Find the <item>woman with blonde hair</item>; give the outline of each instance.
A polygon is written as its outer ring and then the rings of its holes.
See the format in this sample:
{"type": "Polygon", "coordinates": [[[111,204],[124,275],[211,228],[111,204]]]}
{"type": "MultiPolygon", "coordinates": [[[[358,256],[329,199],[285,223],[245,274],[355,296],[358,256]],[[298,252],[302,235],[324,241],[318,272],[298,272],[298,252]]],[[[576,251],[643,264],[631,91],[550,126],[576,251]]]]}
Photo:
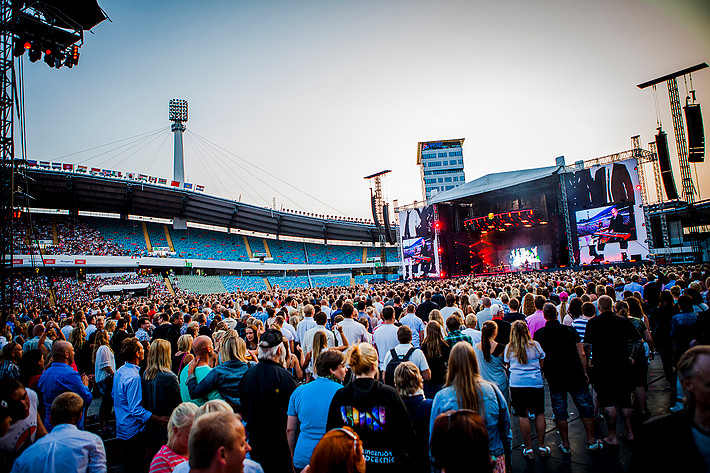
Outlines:
{"type": "Polygon", "coordinates": [[[184,367],[187,366],[194,357],[190,352],[192,348],[192,343],[194,339],[191,335],[186,334],[179,337],[177,344],[177,352],[172,356],[171,369],[178,377],[184,367]]]}
{"type": "Polygon", "coordinates": [[[366,459],[368,473],[375,473],[385,471],[405,471],[410,468],[415,444],[415,432],[406,408],[400,396],[394,388],[378,381],[379,363],[377,350],[369,343],[359,343],[351,346],[346,353],[346,361],[352,370],[353,380],[336,392],[330,405],[326,430],[350,425],[363,441],[363,448],[372,452],[366,459]],[[382,463],[382,458],[387,458],[387,463],[382,463]]]}
{"type": "Polygon", "coordinates": [[[89,375],[94,372],[94,368],[92,360],[93,356],[93,351],[92,347],[87,341],[85,329],[83,323],[79,323],[69,334],[68,340],[74,348],[75,354],[75,361],[79,373],[89,375]]]}
{"type": "Polygon", "coordinates": [[[428,319],[430,322],[433,321],[437,322],[442,329],[443,331],[443,336],[447,335],[446,327],[442,314],[439,309],[433,309],[429,314],[428,319]]]}
{"type": "Polygon", "coordinates": [[[517,320],[512,324],[510,341],[504,353],[504,361],[508,364],[510,372],[510,392],[513,414],[517,416],[524,443],[523,455],[531,459],[535,456],[532,447],[531,432],[528,413],[535,415],[535,426],[539,443],[538,454],[545,456],[550,455],[550,448],[545,445],[545,426],[544,409],[545,405],[542,367],[545,354],[538,342],[532,340],[527,325],[524,321],[517,320]]]}
{"type": "Polygon", "coordinates": [[[198,409],[197,405],[188,402],[179,404],[173,411],[170,417],[167,427],[167,443],[162,446],[151,462],[150,466],[149,473],[171,473],[177,465],[188,460],[189,452],[188,442],[190,430],[192,425],[195,414],[198,409]]]}
{"type": "Polygon", "coordinates": [[[206,397],[210,392],[215,391],[237,411],[241,408],[240,396],[238,386],[244,374],[251,365],[247,360],[247,353],[245,341],[234,332],[222,338],[219,354],[220,364],[214,368],[198,383],[196,377],[192,376],[188,377],[187,386],[191,398],[196,399],[206,397]]]}
{"type": "Polygon", "coordinates": [[[111,429],[109,425],[113,404],[112,391],[114,374],[116,370],[115,361],[115,357],[109,343],[109,336],[107,330],[98,330],[94,338],[93,357],[95,382],[100,393],[101,401],[99,412],[99,424],[101,433],[110,433],[111,429]]]}
{"type": "Polygon", "coordinates": [[[479,373],[476,354],[472,346],[467,343],[457,343],[451,350],[446,380],[446,387],[435,396],[430,417],[430,436],[438,415],[453,410],[467,409],[479,413],[484,418],[488,433],[490,454],[495,458],[495,473],[505,473],[506,456],[510,456],[512,445],[512,433],[509,414],[506,400],[498,387],[482,378],[479,373]]]}
{"type": "MultiPolygon", "coordinates": [[[[146,368],[143,374],[142,389],[142,401],[143,407],[155,415],[169,417],[173,411],[181,402],[178,377],[171,371],[171,345],[167,340],[157,339],[151,343],[147,358],[146,368]]],[[[148,423],[146,427],[146,438],[149,442],[149,447],[158,448],[167,442],[167,427],[154,423],[148,423]]]]}

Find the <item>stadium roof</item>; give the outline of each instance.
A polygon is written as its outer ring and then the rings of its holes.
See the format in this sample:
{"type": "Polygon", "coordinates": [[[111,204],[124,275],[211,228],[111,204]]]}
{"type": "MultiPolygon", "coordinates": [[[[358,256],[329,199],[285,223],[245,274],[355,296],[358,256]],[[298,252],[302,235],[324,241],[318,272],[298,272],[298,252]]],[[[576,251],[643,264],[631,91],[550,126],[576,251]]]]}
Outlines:
{"type": "Polygon", "coordinates": [[[428,204],[435,204],[454,201],[463,198],[469,197],[534,181],[548,177],[558,172],[560,166],[555,165],[546,167],[524,170],[520,170],[488,174],[479,178],[461,185],[453,189],[439,193],[429,199],[428,204]]]}
{"type": "MultiPolygon", "coordinates": [[[[170,219],[177,217],[190,222],[282,236],[317,239],[375,243],[379,241],[379,229],[373,225],[308,216],[279,211],[196,192],[139,181],[112,178],[80,173],[35,169],[27,169],[27,175],[31,179],[27,193],[31,196],[30,207],[67,210],[71,212],[84,211],[113,213],[170,219]]],[[[392,241],[397,230],[392,227],[392,241]]]]}

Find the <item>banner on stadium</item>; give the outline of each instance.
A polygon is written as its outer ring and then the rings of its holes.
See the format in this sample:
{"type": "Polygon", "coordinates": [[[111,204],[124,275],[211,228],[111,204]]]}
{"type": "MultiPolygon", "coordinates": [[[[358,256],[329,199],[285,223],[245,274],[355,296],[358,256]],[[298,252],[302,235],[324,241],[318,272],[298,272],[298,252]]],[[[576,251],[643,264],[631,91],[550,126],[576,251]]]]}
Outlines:
{"type": "Polygon", "coordinates": [[[404,210],[399,213],[400,233],[400,245],[402,253],[400,256],[402,273],[405,279],[429,277],[438,277],[440,273],[440,263],[438,257],[438,243],[433,226],[434,214],[432,207],[422,207],[404,210]]]}
{"type": "Polygon", "coordinates": [[[642,199],[636,160],[631,159],[599,166],[593,166],[566,175],[565,180],[571,229],[571,237],[576,264],[598,264],[606,262],[622,262],[647,259],[649,255],[644,215],[641,205],[642,199]]]}

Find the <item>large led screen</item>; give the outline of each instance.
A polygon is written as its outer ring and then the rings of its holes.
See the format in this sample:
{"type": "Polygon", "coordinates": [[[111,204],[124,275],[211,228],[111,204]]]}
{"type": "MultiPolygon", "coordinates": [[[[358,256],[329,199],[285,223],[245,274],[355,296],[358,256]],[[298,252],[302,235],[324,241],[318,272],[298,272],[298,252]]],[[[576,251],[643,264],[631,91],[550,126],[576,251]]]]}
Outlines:
{"type": "Polygon", "coordinates": [[[632,159],[583,169],[569,175],[566,181],[567,195],[572,226],[572,239],[576,264],[592,264],[608,262],[620,262],[647,258],[649,251],[646,243],[647,235],[643,212],[640,207],[642,201],[636,161],[632,159]]]}
{"type": "Polygon", "coordinates": [[[435,277],[439,275],[435,236],[433,230],[433,213],[430,207],[403,210],[399,215],[402,255],[402,273],[405,279],[428,277],[435,277]]]}

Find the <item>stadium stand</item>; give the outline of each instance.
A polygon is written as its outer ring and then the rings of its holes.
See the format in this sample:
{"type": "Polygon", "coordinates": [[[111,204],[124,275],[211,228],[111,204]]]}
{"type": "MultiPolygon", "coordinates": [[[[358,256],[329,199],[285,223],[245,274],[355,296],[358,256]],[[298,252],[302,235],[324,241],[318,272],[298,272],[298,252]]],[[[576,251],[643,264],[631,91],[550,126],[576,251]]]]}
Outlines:
{"type": "Polygon", "coordinates": [[[282,289],[290,289],[309,288],[310,286],[308,276],[269,276],[268,279],[272,287],[278,286],[282,289]]]}
{"type": "Polygon", "coordinates": [[[176,275],[173,280],[177,280],[177,285],[180,289],[191,293],[200,294],[210,294],[223,293],[228,292],[219,277],[214,277],[191,275],[176,275]]]}
{"type": "Polygon", "coordinates": [[[349,274],[343,274],[339,275],[333,275],[329,276],[325,275],[315,275],[311,276],[312,287],[321,288],[321,287],[342,286],[350,286],[350,279],[351,279],[349,274]]]}
{"type": "Polygon", "coordinates": [[[257,276],[220,276],[221,281],[227,292],[246,291],[264,291],[268,289],[263,277],[257,276]]]}
{"type": "Polygon", "coordinates": [[[308,258],[310,264],[355,264],[362,263],[362,247],[339,246],[307,244],[308,258]]]}
{"type": "Polygon", "coordinates": [[[241,236],[233,234],[205,230],[193,228],[185,230],[179,230],[171,229],[170,232],[177,258],[188,258],[229,261],[249,261],[248,255],[241,236]]]}
{"type": "Polygon", "coordinates": [[[251,237],[247,237],[252,254],[257,253],[266,253],[266,249],[262,238],[251,237]]]}
{"type": "Polygon", "coordinates": [[[99,231],[105,240],[110,242],[122,248],[132,255],[145,255],[147,250],[142,227],[142,222],[92,217],[84,220],[84,222],[99,231]]]}
{"type": "Polygon", "coordinates": [[[164,225],[154,223],[146,222],[146,226],[151,243],[153,248],[158,247],[169,247],[169,245],[165,235],[164,225]]]}
{"type": "Polygon", "coordinates": [[[293,264],[307,264],[303,243],[279,240],[268,239],[267,242],[272,258],[273,258],[272,263],[293,264]]]}

